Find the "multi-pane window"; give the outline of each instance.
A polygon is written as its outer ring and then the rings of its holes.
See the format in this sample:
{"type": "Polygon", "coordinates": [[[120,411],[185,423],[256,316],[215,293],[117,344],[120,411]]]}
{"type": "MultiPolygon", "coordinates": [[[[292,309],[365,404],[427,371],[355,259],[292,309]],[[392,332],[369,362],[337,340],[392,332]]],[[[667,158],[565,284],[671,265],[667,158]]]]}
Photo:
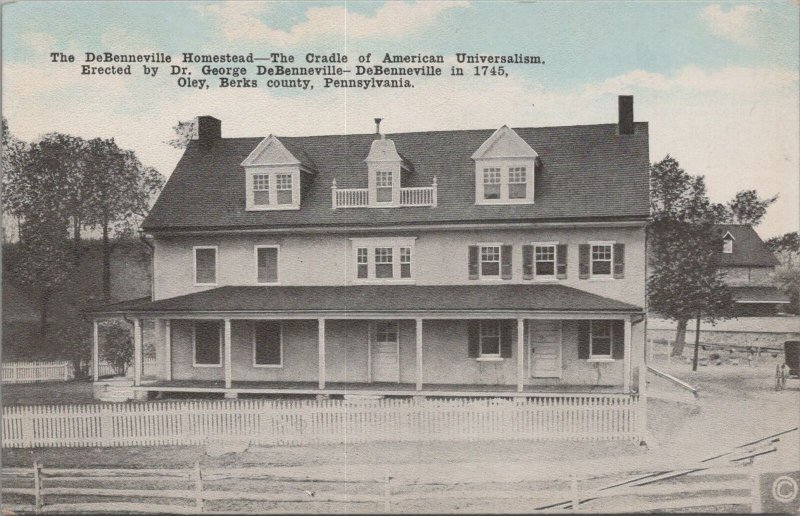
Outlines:
{"type": "Polygon", "coordinates": [[[269,174],[253,174],[252,178],[253,182],[253,201],[254,205],[269,205],[269,181],[270,177],[269,174]]]}
{"type": "Polygon", "coordinates": [[[282,327],[280,322],[274,321],[257,321],[254,325],[253,344],[254,348],[253,353],[253,365],[257,367],[278,367],[282,365],[282,327]]]}
{"type": "Polygon", "coordinates": [[[537,245],[534,249],[534,256],[535,276],[555,276],[556,262],[556,245],[537,245]]]}
{"type": "Polygon", "coordinates": [[[479,352],[481,357],[500,357],[500,344],[501,338],[500,321],[494,320],[485,320],[480,322],[479,341],[480,348],[479,352]]]}
{"type": "Polygon", "coordinates": [[[195,284],[201,285],[204,284],[216,284],[216,255],[217,251],[215,247],[194,247],[195,284]]]}
{"type": "Polygon", "coordinates": [[[591,320],[590,345],[590,358],[612,358],[612,328],[611,321],[601,320],[591,320]]]}
{"type": "Polygon", "coordinates": [[[292,204],[293,200],[292,191],[292,174],[277,174],[276,177],[277,204],[292,204]]]}
{"type": "Polygon", "coordinates": [[[393,180],[393,171],[380,170],[376,172],[376,188],[377,202],[392,202],[393,180]]]}
{"type": "Polygon", "coordinates": [[[222,344],[221,333],[221,325],[219,321],[195,321],[193,335],[194,345],[194,365],[202,367],[217,366],[221,366],[221,348],[222,344]]]}
{"type": "Polygon", "coordinates": [[[731,238],[725,238],[723,242],[723,253],[728,254],[732,254],[733,252],[733,239],[731,238]]]}
{"type": "Polygon", "coordinates": [[[382,321],[376,323],[376,341],[379,343],[398,343],[398,323],[395,321],[382,321]]]}
{"type": "Polygon", "coordinates": [[[278,247],[257,247],[257,281],[260,283],[274,283],[278,282],[278,247]]]}
{"type": "Polygon", "coordinates": [[[401,247],[400,250],[400,278],[411,278],[411,247],[401,247]]]}
{"type": "Polygon", "coordinates": [[[484,168],[483,173],[483,179],[484,199],[500,199],[501,187],[501,168],[491,167],[489,168],[484,168]]]}
{"type": "Polygon", "coordinates": [[[389,247],[376,247],[374,252],[375,260],[375,278],[393,278],[393,248],[389,247]]]}
{"type": "Polygon", "coordinates": [[[357,277],[360,279],[364,279],[368,278],[368,248],[361,247],[357,249],[357,277]]]}
{"type": "Polygon", "coordinates": [[[499,277],[500,273],[500,246],[481,246],[480,253],[480,275],[483,277],[499,277]]]}
{"type": "Polygon", "coordinates": [[[508,199],[524,199],[527,195],[527,176],[526,167],[509,167],[508,184],[508,199]]]}
{"type": "Polygon", "coordinates": [[[610,244],[593,244],[591,247],[591,276],[611,276],[612,270],[613,246],[610,244]]]}

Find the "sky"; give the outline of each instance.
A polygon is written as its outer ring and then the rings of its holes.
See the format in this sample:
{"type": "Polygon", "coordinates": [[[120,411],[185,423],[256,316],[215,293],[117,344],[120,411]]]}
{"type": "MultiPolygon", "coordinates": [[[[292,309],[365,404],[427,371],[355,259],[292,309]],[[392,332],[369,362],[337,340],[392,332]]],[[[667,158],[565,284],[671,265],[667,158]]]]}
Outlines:
{"type": "Polygon", "coordinates": [[[635,95],[635,120],[650,123],[650,161],[657,161],[670,153],[688,173],[705,176],[712,200],[725,202],[742,189],[757,189],[761,196],[780,196],[757,231],[765,238],[798,229],[800,218],[800,99],[798,83],[798,6],[791,1],[762,3],[732,2],[489,2],[457,0],[446,2],[45,2],[23,1],[2,5],[2,112],[15,136],[29,141],[54,130],[84,137],[114,137],[121,146],[135,150],[141,161],[168,176],[182,153],[166,144],[176,122],[207,114],[221,119],[224,137],[373,132],[373,117],[383,117],[386,132],[589,124],[616,122],[618,94],[635,95]],[[364,54],[445,54],[448,70],[456,52],[495,54],[519,53],[542,56],[545,65],[509,67],[509,77],[418,79],[413,89],[316,89],[312,91],[212,88],[204,91],[178,87],[170,77],[81,76],[75,66],[49,63],[49,52],[73,53],[81,61],[85,52],[166,52],[177,58],[181,52],[210,53],[284,52],[301,58],[308,52],[344,52],[353,60],[364,54]]]}

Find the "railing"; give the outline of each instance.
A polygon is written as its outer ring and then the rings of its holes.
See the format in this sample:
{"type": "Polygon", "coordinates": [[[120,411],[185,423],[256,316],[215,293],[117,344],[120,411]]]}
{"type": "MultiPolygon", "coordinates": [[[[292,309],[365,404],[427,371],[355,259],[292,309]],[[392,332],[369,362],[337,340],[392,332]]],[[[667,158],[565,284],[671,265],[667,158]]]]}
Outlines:
{"type": "MultiPolygon", "coordinates": [[[[2,384],[31,383],[49,381],[67,381],[74,378],[74,369],[71,361],[64,360],[60,361],[16,362],[2,362],[2,384]]],[[[143,361],[143,374],[148,375],[156,372],[157,365],[155,358],[148,358],[143,361]]],[[[101,376],[113,375],[117,373],[111,365],[103,361],[98,368],[101,376]]],[[[91,362],[89,366],[91,371],[91,362]]]]}
{"type": "MultiPolygon", "coordinates": [[[[432,186],[428,187],[418,187],[400,188],[400,196],[399,207],[436,207],[438,194],[437,178],[434,176],[432,186]]],[[[344,189],[337,188],[335,178],[332,183],[332,209],[343,208],[370,207],[369,190],[366,188],[344,189]]],[[[391,206],[391,204],[382,204],[381,206],[391,206]]]]}
{"type": "Polygon", "coordinates": [[[451,399],[305,400],[174,401],[137,404],[113,404],[4,407],[2,422],[3,447],[198,445],[211,440],[244,440],[252,444],[276,445],[333,444],[358,442],[438,440],[453,441],[474,441],[500,439],[552,440],[641,440],[645,426],[644,405],[637,395],[615,394],[572,394],[568,397],[547,394],[527,399],[451,399]]]}

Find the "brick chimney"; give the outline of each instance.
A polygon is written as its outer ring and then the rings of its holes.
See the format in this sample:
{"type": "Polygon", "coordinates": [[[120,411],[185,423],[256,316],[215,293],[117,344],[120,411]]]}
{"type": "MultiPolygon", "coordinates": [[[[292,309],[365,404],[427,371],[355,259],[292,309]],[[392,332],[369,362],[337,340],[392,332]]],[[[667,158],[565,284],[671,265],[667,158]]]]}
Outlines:
{"type": "Polygon", "coordinates": [[[634,134],[633,95],[619,95],[618,100],[619,113],[618,132],[621,135],[630,135],[634,134]]]}
{"type": "Polygon", "coordinates": [[[219,139],[221,138],[221,121],[218,119],[211,116],[199,116],[195,118],[195,126],[192,139],[202,141],[209,141],[219,139]]]}

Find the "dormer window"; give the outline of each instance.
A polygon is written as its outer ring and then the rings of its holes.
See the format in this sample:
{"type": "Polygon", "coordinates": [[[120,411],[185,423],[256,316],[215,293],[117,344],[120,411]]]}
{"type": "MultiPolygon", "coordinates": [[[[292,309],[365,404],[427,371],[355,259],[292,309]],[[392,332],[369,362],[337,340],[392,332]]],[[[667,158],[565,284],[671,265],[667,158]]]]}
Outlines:
{"type": "Polygon", "coordinates": [[[527,171],[526,167],[514,167],[509,168],[508,187],[508,199],[525,199],[527,196],[527,171]]]}
{"type": "Polygon", "coordinates": [[[257,173],[252,175],[253,187],[253,204],[256,206],[270,205],[269,196],[269,181],[270,177],[269,174],[257,173]]]}
{"type": "Polygon", "coordinates": [[[502,126],[471,156],[476,165],[476,204],[532,204],[534,200],[534,186],[533,181],[536,162],[538,155],[518,134],[508,127],[502,126]]]}
{"type": "Polygon", "coordinates": [[[733,247],[734,239],[733,235],[728,231],[723,238],[723,254],[733,254],[733,247]]]}
{"type": "Polygon", "coordinates": [[[260,143],[241,164],[245,168],[246,206],[247,211],[300,209],[301,199],[301,177],[305,174],[308,180],[314,173],[314,165],[303,150],[293,147],[293,152],[274,136],[269,136],[260,143]]]}
{"type": "Polygon", "coordinates": [[[484,199],[500,199],[501,189],[501,175],[500,168],[490,167],[492,168],[484,168],[483,175],[483,183],[484,199]]]}
{"type": "Polygon", "coordinates": [[[282,205],[293,204],[293,187],[292,174],[276,174],[277,204],[282,205]]]}
{"type": "Polygon", "coordinates": [[[393,172],[389,170],[378,170],[376,173],[376,192],[377,202],[381,203],[385,202],[390,203],[393,199],[393,172]]]}

